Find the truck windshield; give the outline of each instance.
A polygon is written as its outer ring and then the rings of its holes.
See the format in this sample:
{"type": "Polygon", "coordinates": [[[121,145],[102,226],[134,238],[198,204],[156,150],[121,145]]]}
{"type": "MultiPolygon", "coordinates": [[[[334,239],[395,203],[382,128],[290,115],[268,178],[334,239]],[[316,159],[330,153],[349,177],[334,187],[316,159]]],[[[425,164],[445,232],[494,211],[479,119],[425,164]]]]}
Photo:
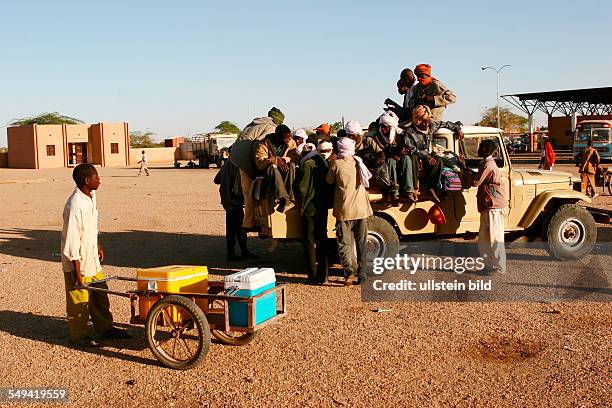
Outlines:
{"type": "Polygon", "coordinates": [[[590,137],[595,142],[610,142],[611,130],[610,128],[581,128],[577,130],[575,140],[577,142],[586,142],[590,137]]]}
{"type": "Polygon", "coordinates": [[[490,135],[481,135],[475,136],[469,135],[471,136],[466,136],[464,140],[465,148],[466,163],[469,168],[477,168],[482,160],[478,154],[478,147],[481,142],[488,139],[494,140],[497,146],[497,149],[495,157],[496,164],[501,168],[505,167],[504,159],[502,153],[503,149],[499,142],[500,139],[496,136],[490,135]]]}
{"type": "Polygon", "coordinates": [[[215,138],[216,144],[219,149],[228,148],[236,141],[236,137],[228,137],[226,138],[215,138]]]}

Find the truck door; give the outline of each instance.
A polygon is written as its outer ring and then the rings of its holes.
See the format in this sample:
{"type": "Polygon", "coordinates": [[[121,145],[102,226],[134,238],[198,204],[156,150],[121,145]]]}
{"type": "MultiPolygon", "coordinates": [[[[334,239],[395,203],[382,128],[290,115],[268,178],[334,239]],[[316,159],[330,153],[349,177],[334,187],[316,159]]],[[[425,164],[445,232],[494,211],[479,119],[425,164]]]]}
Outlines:
{"type": "MultiPolygon", "coordinates": [[[[472,170],[477,172],[481,159],[477,153],[480,142],[487,139],[491,139],[495,140],[497,147],[496,163],[500,169],[502,180],[504,184],[506,192],[507,206],[509,206],[511,183],[510,177],[511,173],[506,153],[504,147],[500,142],[500,138],[498,134],[485,134],[483,135],[466,135],[465,140],[466,154],[466,165],[472,170]]],[[[470,222],[479,221],[480,217],[478,210],[476,197],[477,187],[468,188],[470,189],[453,194],[455,202],[455,217],[458,222],[470,222]]]]}

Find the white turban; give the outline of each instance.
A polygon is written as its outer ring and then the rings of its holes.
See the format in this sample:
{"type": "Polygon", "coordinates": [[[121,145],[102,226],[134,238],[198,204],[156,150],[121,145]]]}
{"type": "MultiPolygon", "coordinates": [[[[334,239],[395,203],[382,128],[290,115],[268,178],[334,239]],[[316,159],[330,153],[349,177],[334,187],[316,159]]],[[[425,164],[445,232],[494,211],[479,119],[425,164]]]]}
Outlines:
{"type": "Polygon", "coordinates": [[[315,145],[312,143],[306,143],[304,146],[303,151],[308,152],[316,149],[315,145]]]}
{"type": "MultiPolygon", "coordinates": [[[[347,137],[343,137],[338,140],[338,147],[339,153],[337,157],[339,159],[352,156],[358,164],[358,174],[361,182],[367,190],[369,187],[369,180],[372,176],[371,172],[367,168],[360,157],[355,155],[355,141],[347,137]]],[[[358,129],[361,129],[360,125],[358,129]]]]}
{"type": "MultiPolygon", "coordinates": [[[[307,137],[307,135],[304,129],[298,129],[293,132],[292,136],[295,138],[300,138],[304,141],[306,141],[307,137]]],[[[302,143],[298,145],[296,151],[297,149],[298,154],[301,154],[305,146],[305,143],[302,143]]]]}
{"type": "Polygon", "coordinates": [[[333,145],[331,142],[325,141],[321,141],[323,142],[319,143],[318,150],[319,151],[329,150],[333,150],[333,145]]]}
{"type": "Polygon", "coordinates": [[[305,140],[309,137],[304,129],[298,129],[293,132],[293,137],[297,137],[302,139],[305,140]]]}
{"type": "Polygon", "coordinates": [[[362,136],[363,134],[363,130],[359,122],[355,121],[348,121],[345,126],[345,130],[347,135],[357,135],[362,136]]]}
{"type": "Polygon", "coordinates": [[[300,164],[302,164],[307,160],[319,154],[313,143],[306,143],[303,150],[306,154],[300,159],[300,164]]]}
{"type": "Polygon", "coordinates": [[[378,122],[380,125],[390,126],[389,143],[393,144],[395,140],[396,134],[402,134],[403,130],[399,126],[399,117],[392,111],[387,111],[379,117],[378,122]]]}

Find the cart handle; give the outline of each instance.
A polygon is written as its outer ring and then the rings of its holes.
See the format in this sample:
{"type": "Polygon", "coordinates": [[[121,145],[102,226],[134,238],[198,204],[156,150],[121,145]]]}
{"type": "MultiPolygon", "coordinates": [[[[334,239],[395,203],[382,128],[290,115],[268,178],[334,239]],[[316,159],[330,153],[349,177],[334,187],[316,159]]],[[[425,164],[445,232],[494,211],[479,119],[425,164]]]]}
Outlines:
{"type": "Polygon", "coordinates": [[[75,286],[76,289],[84,289],[90,291],[94,291],[101,292],[109,294],[129,298],[134,298],[138,296],[134,293],[128,292],[121,292],[108,289],[100,288],[92,285],[104,282],[108,282],[112,280],[137,281],[137,279],[118,276],[109,276],[107,277],[88,284],[84,284],[81,286],[75,286]]]}

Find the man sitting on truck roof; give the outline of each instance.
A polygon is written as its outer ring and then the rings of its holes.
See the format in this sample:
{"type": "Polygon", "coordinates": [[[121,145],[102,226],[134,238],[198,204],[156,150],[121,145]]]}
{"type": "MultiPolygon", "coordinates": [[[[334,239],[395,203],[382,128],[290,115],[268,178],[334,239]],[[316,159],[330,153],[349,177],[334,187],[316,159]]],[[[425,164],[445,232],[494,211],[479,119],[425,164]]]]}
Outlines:
{"type": "Polygon", "coordinates": [[[398,93],[403,96],[403,100],[402,105],[400,105],[388,97],[385,101],[384,104],[388,106],[390,110],[396,113],[402,122],[406,120],[410,120],[411,110],[408,108],[411,97],[415,88],[416,78],[412,70],[407,68],[401,71],[399,79],[397,83],[398,93]]]}
{"type": "Polygon", "coordinates": [[[285,125],[278,125],[274,133],[267,135],[258,145],[255,151],[255,164],[259,172],[264,174],[266,178],[267,184],[272,192],[274,200],[278,203],[277,211],[281,212],[285,212],[294,207],[295,198],[293,191],[293,186],[296,175],[296,163],[298,159],[296,144],[292,137],[290,129],[285,125]]]}
{"type": "MultiPolygon", "coordinates": [[[[402,148],[401,143],[401,136],[404,132],[399,126],[399,118],[393,111],[389,111],[379,117],[379,129],[374,139],[385,145],[384,150],[385,160],[389,173],[390,180],[399,187],[399,195],[408,201],[416,202],[415,184],[412,159],[407,150],[402,148]]],[[[397,198],[397,192],[394,197],[397,198]]]]}
{"type": "Polygon", "coordinates": [[[438,121],[442,120],[443,114],[447,105],[455,103],[456,97],[452,91],[441,82],[435,78],[431,76],[431,66],[428,64],[420,64],[415,67],[414,72],[417,78],[418,82],[412,89],[412,94],[407,107],[412,110],[419,105],[427,105],[431,110],[432,120],[438,121]]]}
{"type": "Polygon", "coordinates": [[[243,227],[248,231],[255,229],[255,202],[251,196],[252,183],[256,175],[256,171],[253,161],[254,150],[253,142],[262,140],[267,135],[274,132],[277,126],[283,123],[285,116],[282,111],[275,107],[269,110],[267,117],[256,118],[244,128],[234,144],[229,158],[236,166],[240,168],[240,177],[245,203],[243,227]]]}
{"type": "MultiPolygon", "coordinates": [[[[420,105],[413,110],[411,125],[406,130],[402,136],[400,147],[405,147],[405,150],[419,159],[420,166],[424,169],[426,174],[423,180],[424,187],[420,190],[425,190],[429,192],[434,202],[440,202],[435,190],[439,184],[442,166],[442,162],[431,153],[433,136],[438,129],[442,128],[446,128],[452,131],[459,140],[463,140],[463,133],[461,130],[462,122],[447,122],[435,121],[431,119],[431,110],[428,106],[420,105]]],[[[418,174],[419,169],[415,167],[414,171],[418,174]]]]}

